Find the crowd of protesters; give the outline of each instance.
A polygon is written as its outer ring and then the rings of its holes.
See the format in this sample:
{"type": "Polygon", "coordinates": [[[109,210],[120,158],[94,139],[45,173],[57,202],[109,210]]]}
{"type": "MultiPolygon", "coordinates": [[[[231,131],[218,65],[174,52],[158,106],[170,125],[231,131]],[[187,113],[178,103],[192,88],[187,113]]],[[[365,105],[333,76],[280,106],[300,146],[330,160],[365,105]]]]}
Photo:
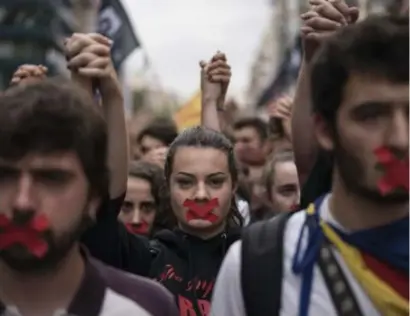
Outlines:
{"type": "Polygon", "coordinates": [[[111,61],[111,40],[99,34],[74,34],[63,43],[72,80],[49,78],[43,65],[23,65],[16,70],[9,88],[0,95],[0,315],[9,316],[293,316],[360,316],[402,316],[409,314],[409,181],[408,177],[409,125],[409,14],[370,16],[358,21],[360,11],[342,1],[310,0],[309,10],[301,16],[304,54],[295,95],[281,97],[271,106],[269,122],[257,116],[246,116],[230,122],[225,114],[225,99],[231,77],[231,69],[224,53],[218,51],[207,61],[199,62],[202,98],[201,125],[178,133],[174,122],[161,119],[153,121],[130,143],[124,113],[122,89],[111,61]]]}

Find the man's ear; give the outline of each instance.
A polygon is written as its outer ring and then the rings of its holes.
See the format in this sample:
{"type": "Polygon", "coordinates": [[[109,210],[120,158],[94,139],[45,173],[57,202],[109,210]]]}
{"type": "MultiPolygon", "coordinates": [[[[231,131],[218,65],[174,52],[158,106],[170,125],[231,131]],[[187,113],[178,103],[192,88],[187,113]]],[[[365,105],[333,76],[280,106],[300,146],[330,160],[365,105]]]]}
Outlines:
{"type": "Polygon", "coordinates": [[[332,151],[334,148],[334,134],[328,122],[322,117],[318,115],[316,115],[314,119],[314,131],[316,139],[318,143],[321,148],[327,151],[332,151]]]}

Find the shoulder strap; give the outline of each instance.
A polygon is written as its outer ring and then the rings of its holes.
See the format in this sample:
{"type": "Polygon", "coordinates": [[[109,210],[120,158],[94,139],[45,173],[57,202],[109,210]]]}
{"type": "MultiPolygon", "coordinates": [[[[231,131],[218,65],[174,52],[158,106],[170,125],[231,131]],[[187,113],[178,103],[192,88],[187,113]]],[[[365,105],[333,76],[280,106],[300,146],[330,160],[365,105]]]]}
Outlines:
{"type": "Polygon", "coordinates": [[[341,316],[364,316],[357,301],[354,293],[338,261],[333,253],[331,245],[329,241],[325,239],[320,248],[318,259],[318,264],[335,307],[338,315],[341,316]]]}
{"type": "Polygon", "coordinates": [[[280,311],[281,303],[283,243],[284,228],[288,219],[292,213],[284,213],[278,215],[271,219],[253,224],[244,231],[242,239],[242,269],[241,273],[242,289],[246,312],[250,316],[261,316],[265,315],[274,316],[278,316],[280,311]]]}

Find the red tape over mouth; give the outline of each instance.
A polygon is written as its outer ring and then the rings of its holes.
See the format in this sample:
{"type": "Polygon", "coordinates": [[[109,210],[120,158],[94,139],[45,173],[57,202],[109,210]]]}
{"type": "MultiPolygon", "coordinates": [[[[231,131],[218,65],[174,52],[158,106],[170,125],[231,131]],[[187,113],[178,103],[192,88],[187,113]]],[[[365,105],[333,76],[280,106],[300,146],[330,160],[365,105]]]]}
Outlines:
{"type": "Polygon", "coordinates": [[[127,231],[131,233],[136,234],[144,235],[148,234],[149,230],[149,224],[145,221],[143,221],[137,225],[130,223],[125,224],[127,231]]]}
{"type": "Polygon", "coordinates": [[[196,219],[200,219],[207,220],[211,222],[214,222],[218,220],[218,216],[212,212],[215,208],[219,206],[218,198],[214,198],[205,203],[198,203],[193,200],[191,200],[187,199],[183,204],[183,206],[188,208],[188,211],[186,215],[186,220],[188,221],[196,219]]]}
{"type": "Polygon", "coordinates": [[[48,243],[41,237],[41,233],[45,231],[49,228],[49,221],[45,215],[40,215],[34,218],[28,223],[24,225],[15,225],[4,215],[0,213],[0,251],[17,244],[22,245],[28,249],[30,253],[39,258],[43,257],[46,253],[48,249],[48,243]]]}
{"type": "Polygon", "coordinates": [[[395,190],[399,189],[403,189],[409,192],[409,161],[407,156],[405,159],[400,159],[395,156],[392,151],[385,147],[378,147],[374,152],[376,156],[377,160],[379,164],[383,169],[384,173],[383,177],[378,181],[378,187],[381,194],[385,195],[395,190]]]}

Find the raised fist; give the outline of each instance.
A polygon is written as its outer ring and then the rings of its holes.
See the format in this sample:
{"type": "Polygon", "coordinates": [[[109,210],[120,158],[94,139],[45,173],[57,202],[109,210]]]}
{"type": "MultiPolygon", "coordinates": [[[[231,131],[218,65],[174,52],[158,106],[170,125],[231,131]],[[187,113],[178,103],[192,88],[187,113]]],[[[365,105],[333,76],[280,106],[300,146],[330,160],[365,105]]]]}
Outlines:
{"type": "Polygon", "coordinates": [[[301,28],[301,35],[304,42],[305,56],[309,62],[316,49],[324,39],[331,35],[340,28],[349,24],[356,22],[359,16],[359,10],[355,7],[349,7],[344,0],[334,0],[330,1],[322,0],[310,0],[310,10],[300,16],[303,21],[303,25],[301,28]]]}
{"type": "Polygon", "coordinates": [[[71,70],[74,75],[90,79],[97,83],[101,93],[105,94],[114,92],[118,94],[121,89],[121,86],[117,77],[116,72],[113,66],[111,56],[111,47],[113,43],[110,39],[100,34],[96,33],[83,34],[79,33],[75,33],[69,38],[65,40],[65,51],[67,59],[67,67],[71,70]]]}
{"type": "Polygon", "coordinates": [[[23,83],[25,84],[35,82],[39,80],[42,80],[46,78],[48,70],[45,66],[41,65],[37,65],[25,64],[26,65],[21,65],[15,72],[12,77],[10,84],[11,86],[16,85],[22,84],[23,83]]]}
{"type": "Polygon", "coordinates": [[[218,51],[212,58],[209,62],[202,61],[200,62],[201,72],[201,85],[202,95],[203,99],[208,100],[212,100],[217,101],[218,108],[222,108],[225,100],[227,90],[230,82],[231,76],[231,69],[227,62],[226,57],[224,53],[218,51]]]}

